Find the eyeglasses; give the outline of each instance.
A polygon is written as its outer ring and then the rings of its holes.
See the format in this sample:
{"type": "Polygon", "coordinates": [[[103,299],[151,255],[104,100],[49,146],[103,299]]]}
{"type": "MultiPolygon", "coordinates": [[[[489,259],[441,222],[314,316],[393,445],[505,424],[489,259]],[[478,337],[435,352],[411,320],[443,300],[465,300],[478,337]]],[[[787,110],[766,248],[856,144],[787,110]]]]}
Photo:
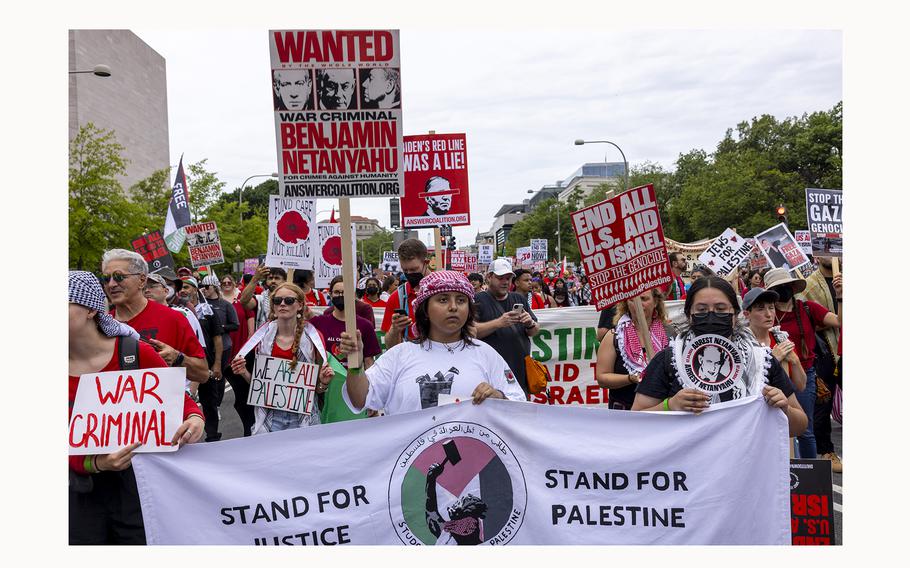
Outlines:
{"type": "Polygon", "coordinates": [[[222,287],[233,285],[233,282],[226,280],[221,282],[222,287]]]}
{"type": "Polygon", "coordinates": [[[280,306],[282,303],[288,306],[290,306],[299,300],[295,297],[287,297],[277,297],[273,298],[273,302],[276,306],[280,306]]]}
{"type": "Polygon", "coordinates": [[[103,284],[109,283],[111,279],[118,283],[122,282],[122,281],[130,276],[141,274],[139,273],[115,273],[111,275],[107,274],[101,274],[100,279],[103,284]]]}

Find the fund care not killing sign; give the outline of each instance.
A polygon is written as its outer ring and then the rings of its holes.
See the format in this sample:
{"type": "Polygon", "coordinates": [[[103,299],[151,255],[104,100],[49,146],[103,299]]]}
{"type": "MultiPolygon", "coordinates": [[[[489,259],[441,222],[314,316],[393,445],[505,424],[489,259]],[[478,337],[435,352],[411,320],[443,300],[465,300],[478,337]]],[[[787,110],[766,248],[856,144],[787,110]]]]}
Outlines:
{"type": "Polygon", "coordinates": [[[269,39],[280,192],[287,197],[326,198],[397,197],[402,195],[404,184],[402,111],[399,38],[398,30],[270,30],[269,39]]]}
{"type": "Polygon", "coordinates": [[[617,196],[575,212],[571,216],[585,272],[588,276],[592,291],[592,300],[599,311],[620,301],[637,296],[647,290],[670,283],[672,276],[653,186],[650,184],[629,190],[617,196]]]}

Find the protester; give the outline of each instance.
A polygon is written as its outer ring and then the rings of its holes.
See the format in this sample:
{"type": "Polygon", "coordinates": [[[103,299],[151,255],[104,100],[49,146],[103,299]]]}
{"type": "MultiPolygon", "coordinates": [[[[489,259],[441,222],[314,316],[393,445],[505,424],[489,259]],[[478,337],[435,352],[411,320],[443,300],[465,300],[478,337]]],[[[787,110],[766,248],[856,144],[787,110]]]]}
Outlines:
{"type": "MultiPolygon", "coordinates": [[[[799,300],[794,297],[805,290],[807,281],[791,277],[785,268],[774,268],[767,272],[764,279],[767,288],[777,293],[779,298],[775,305],[776,313],[775,320],[780,329],[788,334],[789,339],[796,345],[796,351],[806,375],[806,388],[797,394],[797,399],[808,417],[808,425],[805,431],[798,439],[798,457],[805,459],[814,459],[818,456],[813,424],[815,399],[817,395],[815,363],[815,330],[840,326],[840,318],[816,302],[799,300]]],[[[841,278],[837,277],[833,283],[839,301],[841,291],[841,278]]]]}
{"type": "Polygon", "coordinates": [[[400,285],[395,292],[389,296],[380,330],[386,333],[384,340],[387,349],[415,336],[417,329],[413,324],[414,310],[413,302],[417,295],[422,278],[430,273],[427,248],[420,239],[405,239],[398,247],[399,263],[407,281],[400,285]],[[395,312],[400,309],[406,311],[407,315],[395,312]]]}
{"type": "MultiPolygon", "coordinates": [[[[519,268],[514,270],[514,276],[512,282],[512,291],[520,295],[524,298],[524,302],[527,307],[531,309],[531,272],[528,270],[519,268]]],[[[475,294],[478,292],[475,288],[475,294]]]]}
{"type": "MultiPolygon", "coordinates": [[[[760,394],[770,406],[780,408],[787,416],[791,436],[800,435],[807,427],[807,418],[796,399],[790,382],[781,366],[766,348],[758,344],[753,335],[737,317],[739,306],[735,291],[730,283],[717,276],[698,279],[692,286],[684,305],[684,311],[687,321],[678,335],[650,361],[639,384],[632,410],[662,410],[687,411],[699,414],[712,403],[760,394]],[[705,334],[721,335],[732,343],[743,363],[742,370],[729,390],[711,393],[694,388],[684,387],[682,377],[686,376],[684,353],[691,348],[694,339],[705,334]]],[[[704,376],[710,378],[713,370],[715,375],[723,368],[719,361],[704,361],[704,376]]],[[[706,358],[720,350],[702,346],[700,357],[706,358]]]]}
{"type": "Polygon", "coordinates": [[[398,278],[394,275],[386,276],[382,283],[382,292],[380,295],[380,299],[384,302],[388,302],[390,295],[394,293],[398,286],[398,278]]]}
{"type": "Polygon", "coordinates": [[[103,254],[101,280],[113,309],[111,313],[117,320],[125,323],[137,331],[143,339],[151,344],[169,366],[184,366],[189,380],[202,383],[208,380],[208,367],[205,361],[205,353],[186,318],[172,310],[155,302],[150,302],[143,293],[148,273],[147,263],[139,254],[123,249],[111,249],[103,254]]]}
{"type": "MultiPolygon", "coordinates": [[[[234,408],[240,418],[244,437],[250,436],[255,420],[253,407],[248,405],[249,385],[244,379],[235,373],[229,364],[224,369],[224,377],[230,385],[234,396],[234,408]]],[[[256,312],[245,307],[239,300],[239,290],[235,287],[235,298],[232,303],[239,325],[236,330],[229,332],[231,342],[235,351],[240,349],[255,331],[255,324],[256,312]]],[[[225,291],[225,285],[233,284],[233,280],[229,275],[221,278],[222,290],[225,291]]]]}
{"type": "MultiPolygon", "coordinates": [[[[620,410],[631,410],[634,402],[636,390],[648,361],[647,352],[641,342],[643,335],[632,314],[631,299],[618,303],[614,321],[615,329],[607,332],[598,349],[596,358],[595,379],[600,386],[609,389],[608,408],[620,410]]],[[[644,317],[649,326],[647,331],[655,354],[664,348],[669,344],[669,337],[673,335],[672,329],[667,323],[667,314],[662,295],[656,288],[645,292],[638,296],[644,317]]]]}
{"type": "Polygon", "coordinates": [[[586,276],[582,274],[578,278],[578,285],[576,294],[578,305],[589,305],[591,302],[592,294],[590,285],[586,276]]]}
{"type": "Polygon", "coordinates": [[[615,328],[614,318],[616,317],[617,308],[615,304],[599,312],[599,319],[596,334],[598,342],[601,342],[608,332],[609,331],[615,328]]]}
{"type": "MultiPolygon", "coordinates": [[[[476,405],[489,397],[525,401],[525,395],[505,360],[489,345],[473,340],[470,331],[474,318],[474,289],[463,274],[451,271],[439,271],[427,275],[420,283],[420,288],[414,300],[416,336],[413,340],[403,342],[390,349],[369,369],[349,369],[343,397],[353,412],[359,412],[364,408],[384,408],[387,416],[438,406],[441,392],[463,400],[472,399],[476,405]]],[[[343,332],[340,347],[342,353],[362,352],[363,340],[343,332]]]]}
{"type": "Polygon", "coordinates": [[[380,298],[381,283],[379,279],[371,276],[366,279],[364,291],[363,301],[372,307],[386,308],[386,301],[380,298]]]}
{"type": "MultiPolygon", "coordinates": [[[[256,354],[261,353],[292,361],[289,369],[294,370],[299,362],[323,365],[315,389],[317,394],[324,394],[333,376],[332,368],[327,364],[325,345],[317,330],[306,321],[312,314],[309,310],[303,290],[294,284],[284,282],[276,286],[271,294],[269,320],[262,339],[243,357],[238,354],[233,359],[231,365],[233,372],[242,377],[248,384],[251,380],[256,354]]],[[[318,425],[320,421],[319,405],[313,405],[313,411],[309,415],[258,406],[254,408],[255,418],[252,435],[318,425]]]]}
{"type": "MultiPolygon", "coordinates": [[[[222,297],[219,279],[213,273],[203,278],[200,288],[202,304],[206,304],[213,313],[221,330],[220,342],[222,346],[221,357],[214,360],[212,377],[216,380],[208,381],[206,388],[200,388],[200,401],[204,411],[208,409],[209,413],[206,417],[207,426],[214,434],[207,436],[207,441],[217,441],[222,437],[218,430],[220,418],[220,406],[224,396],[226,372],[230,369],[230,362],[232,358],[233,344],[230,334],[239,328],[239,321],[234,307],[222,297]]],[[[196,305],[197,310],[206,309],[204,305],[196,305]]]]}
{"type": "Polygon", "coordinates": [[[551,308],[556,306],[555,302],[550,293],[548,286],[544,283],[542,278],[532,278],[531,287],[532,293],[543,298],[546,308],[551,308]]]}
{"type": "MultiPolygon", "coordinates": [[[[347,367],[347,361],[341,355],[338,349],[341,334],[345,329],[344,298],[344,288],[345,284],[342,276],[336,276],[330,283],[329,288],[333,306],[331,310],[322,315],[311,318],[310,323],[323,335],[327,351],[338,358],[343,366],[347,367]]],[[[381,354],[381,348],[376,336],[374,320],[363,317],[359,315],[355,316],[356,326],[363,336],[364,354],[363,368],[368,368],[373,364],[374,358],[381,354]]]]}
{"type": "Polygon", "coordinates": [[[575,305],[574,298],[570,293],[564,279],[560,277],[555,279],[554,278],[552,295],[556,307],[567,307],[575,305]]]}
{"type": "Polygon", "coordinates": [[[248,309],[256,311],[256,319],[255,326],[257,329],[268,321],[269,315],[271,311],[269,302],[271,293],[281,284],[286,282],[287,275],[283,268],[269,268],[261,265],[258,266],[250,284],[245,286],[238,300],[242,304],[248,309]],[[258,294],[254,295],[255,289],[255,284],[265,278],[266,289],[258,294]]]}
{"type": "Polygon", "coordinates": [[[484,290],[484,277],[479,273],[475,272],[468,275],[468,279],[474,288],[475,294],[480,292],[484,290]]]}
{"type": "Polygon", "coordinates": [[[686,258],[681,252],[670,252],[669,257],[670,266],[673,276],[671,282],[661,289],[666,300],[681,300],[686,299],[687,294],[683,279],[681,275],[688,267],[688,263],[686,258]]]}
{"type": "Polygon", "coordinates": [[[764,287],[762,271],[755,269],[749,271],[746,281],[749,289],[756,288],[762,288],[764,287]]]}
{"type": "Polygon", "coordinates": [[[223,398],[224,388],[223,376],[224,346],[224,325],[211,306],[201,298],[198,288],[199,284],[194,277],[188,277],[183,280],[183,288],[180,294],[186,301],[188,307],[194,311],[199,321],[205,340],[205,352],[209,379],[198,387],[198,399],[206,420],[206,442],[218,441],[222,437],[218,427],[220,422],[219,407],[223,398]]]}
{"type": "Polygon", "coordinates": [[[806,385],[806,375],[794,350],[795,346],[785,333],[775,326],[775,303],[778,299],[777,293],[771,290],[765,290],[761,288],[752,288],[742,299],[742,309],[746,322],[759,344],[769,348],[790,379],[797,393],[803,391],[806,385]]]}
{"type": "Polygon", "coordinates": [[[229,274],[224,275],[226,276],[221,277],[220,282],[222,296],[227,302],[232,303],[236,301],[241,291],[237,287],[234,278],[229,274]]]}
{"type": "Polygon", "coordinates": [[[329,302],[325,297],[315,286],[315,273],[311,270],[294,270],[294,283],[304,291],[308,306],[328,306],[329,302]]]}
{"type": "MultiPolygon", "coordinates": [[[[108,454],[69,456],[69,544],[146,544],[140,501],[131,462],[139,443],[135,443],[108,454]]],[[[129,326],[119,323],[106,312],[107,305],[104,292],[96,277],[89,272],[69,271],[69,409],[71,414],[82,374],[122,370],[119,362],[135,355],[138,369],[160,368],[168,366],[164,359],[129,326]]],[[[184,393],[183,420],[170,443],[178,447],[198,441],[203,433],[204,421],[201,409],[184,393]]]]}
{"type": "MultiPolygon", "coordinates": [[[[477,306],[476,323],[476,338],[488,344],[505,360],[517,379],[519,385],[524,392],[528,394],[528,387],[525,358],[530,354],[530,338],[538,334],[540,330],[536,315],[527,305],[527,298],[519,292],[509,292],[514,274],[509,259],[499,258],[491,263],[488,275],[488,290],[478,294],[474,297],[477,306]]],[[[529,276],[523,272],[521,276],[529,276]]]]}

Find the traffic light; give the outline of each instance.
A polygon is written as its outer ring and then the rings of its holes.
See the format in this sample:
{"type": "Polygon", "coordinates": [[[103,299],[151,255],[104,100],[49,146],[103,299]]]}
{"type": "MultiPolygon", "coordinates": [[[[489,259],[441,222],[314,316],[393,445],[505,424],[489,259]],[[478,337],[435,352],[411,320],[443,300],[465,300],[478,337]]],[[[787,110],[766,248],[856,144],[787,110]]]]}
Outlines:
{"type": "Polygon", "coordinates": [[[454,236],[450,236],[449,238],[448,236],[448,248],[451,250],[455,250],[456,246],[456,241],[454,236]]]}
{"type": "Polygon", "coordinates": [[[782,204],[781,204],[776,208],[775,212],[777,216],[778,221],[787,224],[788,222],[788,211],[786,207],[782,204]]]}

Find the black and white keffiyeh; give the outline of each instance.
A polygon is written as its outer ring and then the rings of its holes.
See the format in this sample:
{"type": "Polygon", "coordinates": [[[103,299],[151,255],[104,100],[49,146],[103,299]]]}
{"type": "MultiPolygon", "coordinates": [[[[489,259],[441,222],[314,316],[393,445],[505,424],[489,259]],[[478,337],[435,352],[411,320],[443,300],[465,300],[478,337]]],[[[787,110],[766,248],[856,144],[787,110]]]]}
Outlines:
{"type": "Polygon", "coordinates": [[[69,302],[77,304],[88,308],[97,311],[95,318],[101,331],[108,337],[129,336],[139,339],[139,334],[130,326],[118,321],[107,313],[107,301],[101,284],[96,276],[89,272],[83,271],[69,271],[69,302]]]}

